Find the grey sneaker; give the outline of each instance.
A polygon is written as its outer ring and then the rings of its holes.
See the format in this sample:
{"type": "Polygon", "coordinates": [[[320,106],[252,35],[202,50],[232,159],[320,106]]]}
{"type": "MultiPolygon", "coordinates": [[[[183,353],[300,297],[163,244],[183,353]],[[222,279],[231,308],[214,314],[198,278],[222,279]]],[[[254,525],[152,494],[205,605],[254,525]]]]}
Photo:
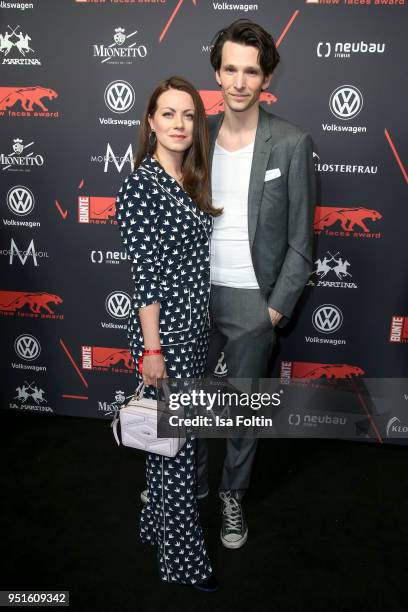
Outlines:
{"type": "Polygon", "coordinates": [[[222,504],[222,526],[220,534],[222,543],[226,548],[233,549],[237,549],[243,546],[247,540],[248,536],[248,528],[246,523],[238,493],[232,490],[227,491],[221,491],[219,494],[222,504]]]}
{"type": "MultiPolygon", "coordinates": [[[[140,498],[143,504],[146,504],[148,501],[148,489],[144,489],[140,494],[140,498]]],[[[201,500],[208,496],[208,492],[209,494],[209,490],[208,488],[205,492],[200,491],[196,493],[196,498],[197,500],[201,500]]]]}

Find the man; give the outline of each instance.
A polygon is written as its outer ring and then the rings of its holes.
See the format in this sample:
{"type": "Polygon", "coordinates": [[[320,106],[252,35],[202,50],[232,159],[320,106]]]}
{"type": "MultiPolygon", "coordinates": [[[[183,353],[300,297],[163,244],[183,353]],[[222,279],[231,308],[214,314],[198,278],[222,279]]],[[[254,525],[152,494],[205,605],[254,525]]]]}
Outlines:
{"type": "MultiPolygon", "coordinates": [[[[272,351],[278,326],[283,326],[290,317],[312,270],[312,229],[315,200],[315,180],[311,137],[296,126],[262,109],[259,102],[261,92],[267,89],[279,58],[273,39],[261,26],[246,20],[239,20],[216,35],[211,54],[211,62],[224,98],[224,113],[210,118],[210,158],[213,205],[224,210],[223,214],[214,220],[211,254],[210,345],[207,372],[211,374],[223,350],[229,376],[233,378],[261,378],[270,376],[272,351]]],[[[240,502],[249,484],[257,440],[229,438],[219,493],[222,502],[222,518],[221,541],[226,548],[236,549],[244,545],[248,536],[248,530],[240,502]]],[[[197,498],[204,497],[208,490],[208,455],[206,439],[197,440],[197,498]]]]}

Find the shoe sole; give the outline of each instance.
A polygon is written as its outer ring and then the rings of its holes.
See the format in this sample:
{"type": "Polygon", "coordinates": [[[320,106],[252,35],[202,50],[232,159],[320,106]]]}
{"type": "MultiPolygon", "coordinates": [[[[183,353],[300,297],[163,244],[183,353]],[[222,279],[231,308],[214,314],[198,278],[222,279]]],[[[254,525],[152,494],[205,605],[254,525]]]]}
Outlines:
{"type": "Polygon", "coordinates": [[[215,588],[204,588],[194,584],[195,585],[191,585],[194,589],[203,592],[211,593],[217,591],[219,587],[218,586],[215,588]]]}
{"type": "Polygon", "coordinates": [[[209,489],[207,489],[207,491],[203,493],[197,494],[196,493],[196,498],[197,500],[201,500],[207,497],[209,493],[209,489]]]}
{"type": "Polygon", "coordinates": [[[241,548],[246,542],[248,538],[248,529],[247,529],[244,534],[242,538],[239,541],[235,542],[230,542],[225,540],[222,535],[222,530],[220,533],[221,543],[222,541],[223,546],[227,548],[228,549],[236,549],[234,550],[241,548]]]}

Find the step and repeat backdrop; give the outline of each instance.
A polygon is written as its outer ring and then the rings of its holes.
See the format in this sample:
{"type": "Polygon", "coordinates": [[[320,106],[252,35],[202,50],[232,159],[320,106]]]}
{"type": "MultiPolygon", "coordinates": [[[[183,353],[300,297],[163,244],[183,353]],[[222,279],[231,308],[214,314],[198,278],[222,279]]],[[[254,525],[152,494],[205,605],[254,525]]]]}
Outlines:
{"type": "MultiPolygon", "coordinates": [[[[209,62],[212,38],[217,30],[242,16],[258,22],[274,35],[282,59],[263,98],[264,108],[304,127],[314,138],[319,193],[314,224],[316,243],[313,271],[293,322],[281,334],[272,375],[287,383],[293,378],[320,379],[408,377],[407,128],[405,118],[408,89],[405,76],[407,4],[402,0],[260,0],[250,3],[197,0],[34,0],[30,2],[0,0],[0,165],[1,187],[0,299],[2,407],[13,410],[103,418],[112,417],[113,405],[134,390],[135,369],[127,347],[126,323],[132,290],[129,267],[114,217],[115,194],[132,167],[144,106],[157,81],[176,73],[188,78],[200,90],[208,115],[223,111],[223,102],[209,62]]],[[[405,422],[399,414],[393,424],[408,432],[408,413],[405,422]]],[[[216,374],[224,375],[228,369],[221,355],[216,374]]]]}

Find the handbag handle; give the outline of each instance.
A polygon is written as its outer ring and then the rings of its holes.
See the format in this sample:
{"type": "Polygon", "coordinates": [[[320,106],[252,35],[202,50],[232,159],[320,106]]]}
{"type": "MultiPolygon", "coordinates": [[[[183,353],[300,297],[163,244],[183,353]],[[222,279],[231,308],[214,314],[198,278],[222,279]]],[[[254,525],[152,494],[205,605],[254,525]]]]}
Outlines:
{"type": "MultiPolygon", "coordinates": [[[[120,410],[117,409],[114,416],[113,420],[111,421],[111,425],[115,439],[119,447],[120,443],[118,435],[117,430],[117,429],[119,418],[119,414],[120,410]]],[[[143,394],[145,386],[143,381],[141,382],[140,382],[135,391],[134,395],[137,399],[141,399],[143,396],[143,394]]]]}
{"type": "Polygon", "coordinates": [[[140,382],[135,391],[134,395],[135,395],[137,399],[139,399],[143,398],[144,391],[145,385],[143,381],[141,382],[140,382]]]}

